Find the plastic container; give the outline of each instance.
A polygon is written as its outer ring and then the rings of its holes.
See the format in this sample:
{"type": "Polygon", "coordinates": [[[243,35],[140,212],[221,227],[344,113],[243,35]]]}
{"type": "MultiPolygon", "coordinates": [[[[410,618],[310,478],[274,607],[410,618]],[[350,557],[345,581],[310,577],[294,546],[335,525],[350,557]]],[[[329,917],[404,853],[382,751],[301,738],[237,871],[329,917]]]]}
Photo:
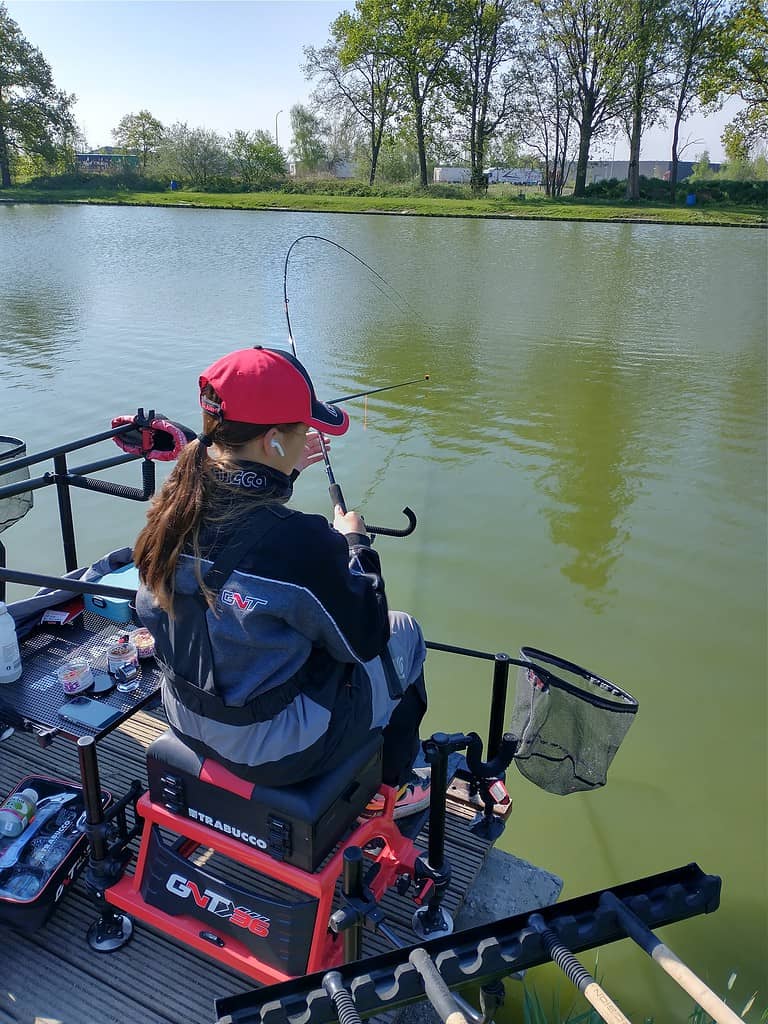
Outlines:
{"type": "Polygon", "coordinates": [[[22,676],[22,665],[15,625],[15,621],[8,611],[5,603],[0,601],[0,684],[6,684],[15,682],[22,676]]]}
{"type": "Polygon", "coordinates": [[[94,680],[88,660],[82,657],[75,657],[56,668],[56,674],[62,686],[63,692],[68,696],[79,694],[93,685],[94,680]]]}
{"type": "MultiPolygon", "coordinates": [[[[84,596],[85,609],[105,618],[120,623],[129,623],[132,618],[131,603],[128,599],[88,594],[84,596]]],[[[96,580],[90,580],[104,585],[136,590],[139,584],[138,570],[132,562],[96,580]]]]}
{"type": "Polygon", "coordinates": [[[0,836],[7,837],[14,837],[20,835],[27,826],[33,817],[37,806],[38,794],[34,789],[27,788],[9,796],[0,808],[0,836]]]}

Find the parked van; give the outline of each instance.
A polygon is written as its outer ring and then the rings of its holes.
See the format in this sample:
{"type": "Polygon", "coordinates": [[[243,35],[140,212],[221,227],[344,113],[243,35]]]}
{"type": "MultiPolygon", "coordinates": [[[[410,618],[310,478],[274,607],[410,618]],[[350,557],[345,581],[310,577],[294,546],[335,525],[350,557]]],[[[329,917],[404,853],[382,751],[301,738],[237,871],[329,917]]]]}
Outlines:
{"type": "Polygon", "coordinates": [[[518,185],[541,185],[542,181],[542,171],[528,168],[489,168],[486,172],[490,184],[507,183],[518,185]]]}

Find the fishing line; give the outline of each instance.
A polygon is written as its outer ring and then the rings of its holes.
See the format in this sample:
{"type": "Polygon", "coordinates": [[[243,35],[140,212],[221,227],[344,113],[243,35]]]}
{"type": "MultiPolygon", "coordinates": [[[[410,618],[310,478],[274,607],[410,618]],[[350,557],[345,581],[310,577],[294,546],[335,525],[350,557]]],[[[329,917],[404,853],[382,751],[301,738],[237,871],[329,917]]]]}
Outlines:
{"type": "Polygon", "coordinates": [[[374,287],[394,304],[403,315],[414,312],[409,308],[408,300],[378,272],[364,260],[352,251],[339,243],[324,236],[308,234],[297,237],[291,244],[286,254],[284,263],[283,284],[284,305],[290,343],[293,351],[294,357],[298,358],[296,351],[289,314],[289,302],[287,292],[287,280],[290,257],[293,250],[301,241],[312,240],[325,242],[350,256],[370,272],[376,280],[374,282],[374,287]],[[406,308],[399,305],[392,296],[393,294],[399,298],[406,308]],[[375,282],[380,281],[388,291],[375,282]]]}
{"type": "MultiPolygon", "coordinates": [[[[298,244],[303,241],[317,241],[324,242],[343,252],[351,257],[362,266],[375,278],[374,287],[386,298],[405,316],[414,315],[406,298],[378,272],[363,259],[351,250],[337,242],[324,236],[309,234],[300,236],[293,241],[286,252],[283,273],[283,291],[284,307],[289,341],[294,358],[298,358],[290,317],[287,281],[291,255],[298,244]],[[393,296],[397,296],[404,305],[400,305],[393,296]]],[[[318,431],[319,444],[329,484],[329,492],[333,507],[339,506],[344,514],[348,511],[341,489],[334,476],[327,445],[322,435],[322,431],[318,431]]],[[[412,511],[407,507],[402,510],[410,525],[404,529],[385,528],[368,526],[369,533],[379,533],[394,536],[405,536],[415,529],[416,519],[412,511]]],[[[367,394],[390,390],[418,382],[414,380],[395,385],[385,386],[342,399],[337,399],[335,404],[353,397],[365,397],[367,402],[367,394]]],[[[430,375],[426,374],[421,380],[428,380],[430,375]]],[[[367,427],[367,403],[365,424],[367,427]]]]}

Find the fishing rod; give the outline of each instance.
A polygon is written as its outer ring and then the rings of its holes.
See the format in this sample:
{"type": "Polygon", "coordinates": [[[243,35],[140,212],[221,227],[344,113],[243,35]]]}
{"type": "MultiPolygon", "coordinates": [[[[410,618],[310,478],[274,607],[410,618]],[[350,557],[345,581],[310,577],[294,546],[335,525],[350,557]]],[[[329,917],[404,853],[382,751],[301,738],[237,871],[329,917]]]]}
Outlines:
{"type": "Polygon", "coordinates": [[[400,388],[430,380],[430,375],[426,374],[421,377],[406,381],[401,383],[377,388],[341,397],[325,403],[331,405],[336,405],[363,397],[367,397],[373,394],[400,388]]]}
{"type": "MultiPolygon", "coordinates": [[[[371,273],[377,281],[382,283],[390,291],[386,291],[374,280],[374,286],[400,309],[404,311],[392,297],[392,292],[405,302],[404,298],[378,272],[359,256],[339,243],[324,236],[308,234],[300,236],[293,241],[286,252],[283,273],[283,291],[284,307],[289,341],[294,358],[298,359],[297,351],[290,318],[287,285],[288,268],[291,254],[298,243],[307,240],[325,241],[353,258],[371,273]]],[[[327,446],[321,431],[318,431],[319,444],[324,463],[329,485],[329,493],[333,508],[340,507],[344,515],[347,511],[347,506],[340,486],[335,478],[327,446]]],[[[372,535],[376,534],[397,537],[405,537],[414,531],[417,523],[416,516],[407,505],[402,511],[408,522],[408,526],[402,529],[379,527],[366,524],[366,531],[372,535]]],[[[329,404],[335,404],[355,398],[408,385],[418,381],[414,380],[395,385],[388,386],[346,397],[329,404]]],[[[429,375],[425,375],[423,379],[429,379],[429,375]]]]}

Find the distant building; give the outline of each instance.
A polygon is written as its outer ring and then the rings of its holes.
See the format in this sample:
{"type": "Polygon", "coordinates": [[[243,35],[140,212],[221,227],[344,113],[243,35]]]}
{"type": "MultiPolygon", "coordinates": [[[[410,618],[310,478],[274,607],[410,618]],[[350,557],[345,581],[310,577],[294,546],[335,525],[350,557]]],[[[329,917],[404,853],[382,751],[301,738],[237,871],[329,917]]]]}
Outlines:
{"type": "MultiPolygon", "coordinates": [[[[603,160],[601,161],[589,161],[587,169],[586,183],[590,183],[614,179],[621,180],[626,180],[628,176],[629,161],[603,160]]],[[[664,160],[651,161],[642,159],[639,163],[639,172],[641,176],[648,178],[655,178],[669,181],[671,174],[672,161],[664,160]]],[[[681,181],[690,176],[696,163],[689,161],[678,161],[677,181],[681,181]]],[[[720,170],[720,164],[710,164],[713,174],[720,170]]]]}
{"type": "Polygon", "coordinates": [[[354,162],[344,159],[335,161],[321,161],[313,171],[307,171],[301,162],[293,161],[288,162],[288,172],[291,177],[304,177],[350,179],[356,177],[356,166],[354,162]]]}
{"type": "Polygon", "coordinates": [[[107,172],[117,167],[126,168],[136,172],[140,167],[140,160],[138,156],[111,152],[76,153],[76,161],[78,169],[94,172],[107,172]]]}

